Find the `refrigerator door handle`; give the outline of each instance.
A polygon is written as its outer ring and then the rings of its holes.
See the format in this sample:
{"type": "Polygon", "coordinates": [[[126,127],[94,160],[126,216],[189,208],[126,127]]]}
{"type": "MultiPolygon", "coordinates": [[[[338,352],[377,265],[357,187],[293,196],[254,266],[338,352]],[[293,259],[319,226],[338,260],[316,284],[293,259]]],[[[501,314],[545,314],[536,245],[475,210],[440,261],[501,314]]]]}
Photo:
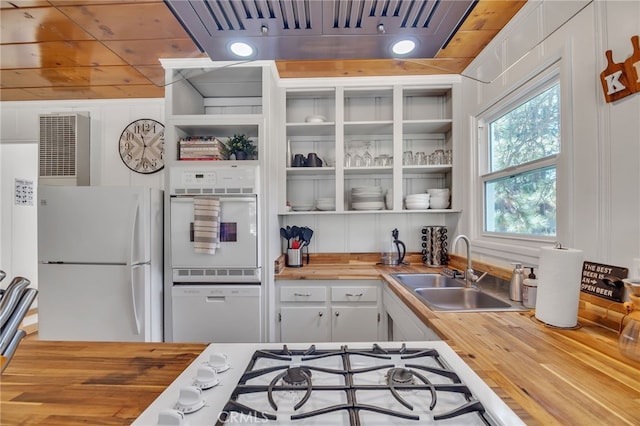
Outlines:
{"type": "Polygon", "coordinates": [[[136,328],[136,335],[140,335],[140,321],[137,310],[136,295],[136,285],[137,281],[135,277],[135,270],[143,265],[134,265],[130,267],[131,291],[132,310],[135,322],[136,328]]]}
{"type": "Polygon", "coordinates": [[[137,235],[138,227],[139,201],[137,197],[136,197],[131,207],[129,216],[130,220],[129,226],[130,232],[130,239],[129,243],[128,252],[129,265],[133,266],[139,263],[139,259],[134,259],[136,244],[139,240],[137,235]]]}

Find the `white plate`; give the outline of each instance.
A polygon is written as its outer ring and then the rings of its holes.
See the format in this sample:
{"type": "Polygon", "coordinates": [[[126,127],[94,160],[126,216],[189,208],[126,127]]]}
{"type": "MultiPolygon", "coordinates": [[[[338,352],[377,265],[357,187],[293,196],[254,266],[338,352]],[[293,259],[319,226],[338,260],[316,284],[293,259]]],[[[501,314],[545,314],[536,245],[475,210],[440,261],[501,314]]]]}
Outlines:
{"type": "Polygon", "coordinates": [[[292,210],[297,211],[308,211],[312,210],[313,206],[314,205],[294,205],[293,207],[292,205],[292,210]]]}
{"type": "Polygon", "coordinates": [[[352,208],[355,210],[379,210],[384,209],[384,202],[359,202],[361,203],[355,202],[357,203],[352,203],[352,208]]]}
{"type": "Polygon", "coordinates": [[[306,117],[305,120],[308,123],[320,123],[325,122],[327,121],[326,117],[325,117],[321,115],[312,115],[306,117]]]}

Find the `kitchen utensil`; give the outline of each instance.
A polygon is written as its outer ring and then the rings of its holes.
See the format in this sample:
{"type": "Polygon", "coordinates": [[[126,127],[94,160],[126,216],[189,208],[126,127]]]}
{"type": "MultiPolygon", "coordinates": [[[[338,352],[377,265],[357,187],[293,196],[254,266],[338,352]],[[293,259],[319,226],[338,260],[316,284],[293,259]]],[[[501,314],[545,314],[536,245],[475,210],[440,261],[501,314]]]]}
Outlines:
{"type": "Polygon", "coordinates": [[[281,237],[287,241],[287,249],[291,248],[290,245],[290,236],[286,228],[280,228],[280,233],[281,237]]]}
{"type": "Polygon", "coordinates": [[[303,227],[305,228],[302,228],[302,235],[303,245],[306,246],[309,244],[313,235],[313,230],[307,227],[303,227]]]}

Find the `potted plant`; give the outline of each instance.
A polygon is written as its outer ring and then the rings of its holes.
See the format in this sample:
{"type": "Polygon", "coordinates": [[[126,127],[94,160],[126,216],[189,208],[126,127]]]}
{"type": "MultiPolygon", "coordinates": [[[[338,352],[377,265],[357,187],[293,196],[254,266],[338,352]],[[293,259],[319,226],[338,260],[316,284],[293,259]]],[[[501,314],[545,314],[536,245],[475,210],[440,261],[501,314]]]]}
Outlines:
{"type": "Polygon", "coordinates": [[[230,159],[231,155],[234,155],[236,160],[243,160],[250,159],[254,157],[256,153],[256,148],[251,141],[246,135],[242,134],[234,134],[233,137],[230,137],[225,145],[225,148],[223,149],[225,158],[230,159]]]}

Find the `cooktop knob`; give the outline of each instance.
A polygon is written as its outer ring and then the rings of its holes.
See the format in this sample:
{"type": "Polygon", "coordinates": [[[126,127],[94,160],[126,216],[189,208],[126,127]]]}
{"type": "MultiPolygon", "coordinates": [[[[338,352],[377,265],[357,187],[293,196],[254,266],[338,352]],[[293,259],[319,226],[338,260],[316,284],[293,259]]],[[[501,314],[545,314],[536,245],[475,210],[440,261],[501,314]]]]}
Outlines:
{"type": "Polygon", "coordinates": [[[213,368],[219,373],[228,370],[230,366],[227,359],[227,355],[222,353],[212,353],[209,358],[208,364],[213,368]]]}
{"type": "Polygon", "coordinates": [[[189,423],[185,419],[184,414],[178,410],[172,409],[164,409],[159,413],[158,420],[158,426],[185,426],[189,423]]]}
{"type": "Polygon", "coordinates": [[[216,370],[212,367],[208,365],[204,365],[199,367],[197,371],[197,375],[194,381],[194,386],[203,390],[209,389],[219,384],[219,379],[218,379],[216,370]]]}
{"type": "Polygon", "coordinates": [[[198,387],[192,386],[186,386],[180,389],[179,398],[177,403],[175,409],[184,413],[191,413],[196,411],[200,409],[205,405],[205,401],[202,397],[202,391],[198,387]]]}

